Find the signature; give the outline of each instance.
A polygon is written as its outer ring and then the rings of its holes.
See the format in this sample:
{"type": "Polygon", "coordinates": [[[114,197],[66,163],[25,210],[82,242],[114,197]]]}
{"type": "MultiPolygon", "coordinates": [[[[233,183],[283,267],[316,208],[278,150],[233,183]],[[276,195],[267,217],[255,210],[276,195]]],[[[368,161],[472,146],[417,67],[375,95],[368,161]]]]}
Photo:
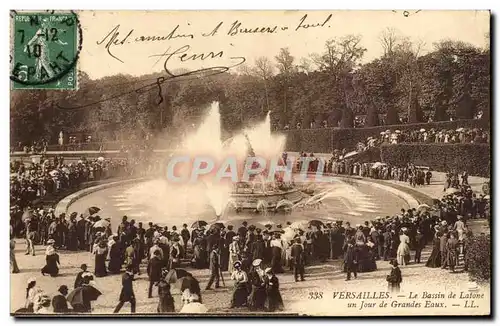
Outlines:
{"type": "Polygon", "coordinates": [[[119,36],[120,36],[120,32],[119,31],[120,25],[117,25],[100,41],[95,42],[99,45],[103,45],[105,41],[106,42],[105,46],[104,46],[107,51],[108,54],[113,58],[123,63],[125,63],[115,55],[114,55],[112,51],[111,52],[112,47],[125,44],[132,33],[133,33],[134,29],[130,30],[128,34],[124,37],[120,39],[119,36]]]}
{"type": "Polygon", "coordinates": [[[139,35],[132,39],[131,35],[134,33],[134,29],[131,29],[128,33],[120,35],[120,25],[116,25],[106,34],[102,40],[95,42],[99,45],[104,45],[107,52],[111,57],[117,60],[122,63],[125,62],[119,58],[112,52],[112,48],[133,42],[139,43],[140,42],[148,42],[165,41],[185,38],[189,39],[193,39],[195,35],[188,33],[184,34],[180,32],[180,25],[176,25],[168,34],[159,36],[143,35],[139,35]],[[121,35],[125,35],[124,37],[121,35]]]}
{"type": "MultiPolygon", "coordinates": [[[[97,104],[115,99],[134,93],[140,94],[154,90],[158,90],[158,99],[157,104],[163,103],[162,86],[165,82],[186,80],[217,75],[225,72],[242,64],[246,61],[245,57],[239,56],[233,56],[229,57],[233,64],[229,66],[215,66],[193,70],[181,73],[174,73],[169,67],[172,62],[183,63],[197,61],[210,61],[216,59],[223,59],[225,55],[224,51],[212,51],[198,54],[188,52],[192,48],[188,45],[185,45],[172,51],[170,46],[165,52],[161,54],[152,55],[149,57],[159,57],[158,61],[164,59],[163,67],[166,74],[155,79],[144,79],[133,83],[136,84],[146,82],[144,85],[131,90],[115,93],[95,102],[69,106],[57,105],[59,109],[73,110],[86,108],[97,104]]],[[[111,85],[108,87],[113,87],[116,85],[111,85]]],[[[113,44],[114,40],[110,43],[113,44]]]]}

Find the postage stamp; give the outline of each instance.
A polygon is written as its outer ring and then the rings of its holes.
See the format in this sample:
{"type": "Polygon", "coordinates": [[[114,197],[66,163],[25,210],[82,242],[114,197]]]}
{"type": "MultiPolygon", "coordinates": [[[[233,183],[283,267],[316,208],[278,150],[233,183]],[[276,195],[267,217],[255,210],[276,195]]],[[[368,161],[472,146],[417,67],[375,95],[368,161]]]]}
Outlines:
{"type": "Polygon", "coordinates": [[[11,15],[13,20],[11,59],[11,80],[13,89],[67,89],[72,90],[77,89],[77,63],[82,41],[81,32],[77,15],[73,12],[62,13],[50,12],[22,13],[15,12],[11,15]]]}

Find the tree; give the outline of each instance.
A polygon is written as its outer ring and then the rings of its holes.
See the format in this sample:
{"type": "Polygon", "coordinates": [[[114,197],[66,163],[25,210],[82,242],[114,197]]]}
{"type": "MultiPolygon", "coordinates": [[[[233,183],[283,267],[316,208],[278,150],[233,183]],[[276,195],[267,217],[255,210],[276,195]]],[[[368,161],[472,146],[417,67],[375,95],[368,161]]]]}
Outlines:
{"type": "Polygon", "coordinates": [[[273,76],[274,72],[273,66],[270,60],[266,57],[260,57],[255,60],[255,65],[254,69],[256,76],[257,76],[262,79],[264,86],[265,92],[266,106],[268,112],[270,110],[269,101],[268,83],[269,79],[273,76]]]}
{"type": "Polygon", "coordinates": [[[436,103],[435,108],[433,119],[433,121],[446,121],[449,119],[448,115],[446,111],[447,107],[446,105],[447,103],[447,99],[442,97],[443,98],[438,99],[436,103]]]}
{"type": "Polygon", "coordinates": [[[458,102],[456,113],[457,118],[460,119],[473,119],[475,112],[475,107],[474,102],[471,97],[469,91],[469,87],[471,86],[466,86],[466,90],[465,88],[463,95],[460,98],[458,102]]]}
{"type": "Polygon", "coordinates": [[[294,63],[295,58],[290,54],[290,52],[288,48],[281,48],[279,53],[275,58],[279,72],[287,77],[289,77],[298,70],[294,63]]]}
{"type": "Polygon", "coordinates": [[[416,93],[410,95],[411,97],[408,112],[408,119],[409,123],[417,123],[424,122],[424,118],[422,110],[420,105],[418,101],[418,98],[416,93]]]}
{"type": "Polygon", "coordinates": [[[379,38],[381,44],[384,52],[384,56],[391,56],[393,55],[397,45],[400,38],[397,31],[393,28],[386,28],[381,34],[379,38]]]}
{"type": "Polygon", "coordinates": [[[388,125],[395,125],[400,124],[400,120],[398,112],[395,106],[389,106],[387,110],[387,114],[385,120],[385,124],[388,125]]]}
{"type": "Polygon", "coordinates": [[[342,118],[340,123],[340,127],[343,128],[353,128],[354,126],[354,115],[351,108],[348,106],[346,106],[343,111],[342,114],[342,118]]]}
{"type": "Polygon", "coordinates": [[[357,35],[349,35],[339,38],[330,39],[325,42],[325,52],[321,54],[312,54],[311,58],[314,64],[317,66],[318,70],[331,72],[339,78],[341,74],[350,72],[357,67],[366,50],[361,44],[361,36],[357,35]]]}
{"type": "Polygon", "coordinates": [[[375,106],[373,105],[368,105],[367,111],[366,122],[366,126],[368,127],[372,127],[379,126],[380,124],[378,112],[375,106]]]}

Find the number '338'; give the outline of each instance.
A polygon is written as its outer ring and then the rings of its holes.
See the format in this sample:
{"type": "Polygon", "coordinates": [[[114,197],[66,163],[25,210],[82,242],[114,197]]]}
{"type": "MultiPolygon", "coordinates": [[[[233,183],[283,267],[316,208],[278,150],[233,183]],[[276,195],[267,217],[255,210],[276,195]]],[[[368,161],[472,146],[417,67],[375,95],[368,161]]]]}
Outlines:
{"type": "Polygon", "coordinates": [[[309,300],[315,300],[322,299],[323,297],[323,292],[309,292],[308,297],[309,300]]]}

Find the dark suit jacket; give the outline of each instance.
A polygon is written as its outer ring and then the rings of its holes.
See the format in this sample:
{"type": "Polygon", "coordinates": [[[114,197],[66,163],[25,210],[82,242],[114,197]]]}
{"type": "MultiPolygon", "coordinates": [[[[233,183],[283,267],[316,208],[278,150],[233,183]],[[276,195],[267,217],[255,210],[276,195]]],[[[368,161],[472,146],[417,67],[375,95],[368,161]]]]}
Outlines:
{"type": "Polygon", "coordinates": [[[217,271],[219,267],[219,254],[215,251],[212,250],[210,254],[210,265],[209,267],[211,271],[217,271]]]}
{"type": "Polygon", "coordinates": [[[262,259],[264,258],[265,244],[263,240],[256,240],[256,241],[252,243],[251,248],[252,256],[253,260],[258,259],[262,259]]]}
{"type": "Polygon", "coordinates": [[[356,264],[358,261],[358,252],[355,246],[346,244],[344,247],[344,262],[345,264],[350,266],[356,264]]]}
{"type": "Polygon", "coordinates": [[[163,260],[157,257],[154,257],[149,261],[147,271],[149,276],[149,280],[155,282],[157,282],[161,280],[162,273],[162,269],[165,265],[163,260]]]}
{"type": "Polygon", "coordinates": [[[425,241],[424,236],[422,233],[415,235],[415,248],[418,249],[423,249],[425,245],[425,241]]]}
{"type": "Polygon", "coordinates": [[[295,265],[302,265],[303,263],[303,255],[304,251],[302,245],[295,243],[297,244],[293,244],[291,248],[291,256],[292,260],[295,265]]]}
{"type": "Polygon", "coordinates": [[[134,276],[127,273],[124,273],[122,277],[122,289],[120,295],[119,300],[123,302],[128,302],[135,298],[133,287],[134,276]]]}

